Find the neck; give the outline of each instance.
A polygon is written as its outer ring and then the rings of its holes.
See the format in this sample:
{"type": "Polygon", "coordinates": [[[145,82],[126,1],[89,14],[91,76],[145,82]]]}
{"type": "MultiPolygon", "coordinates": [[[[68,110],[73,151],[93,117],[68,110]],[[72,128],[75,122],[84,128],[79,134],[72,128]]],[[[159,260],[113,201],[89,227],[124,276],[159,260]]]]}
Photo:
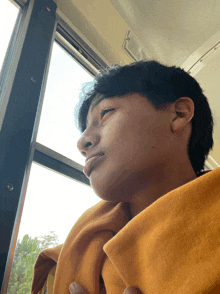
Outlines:
{"type": "Polygon", "coordinates": [[[158,199],[166,194],[171,191],[197,178],[197,177],[190,163],[184,166],[178,167],[174,167],[164,170],[152,172],[150,181],[148,179],[149,186],[140,188],[138,192],[134,194],[129,202],[131,211],[132,218],[134,217],[154,202],[158,199]]]}

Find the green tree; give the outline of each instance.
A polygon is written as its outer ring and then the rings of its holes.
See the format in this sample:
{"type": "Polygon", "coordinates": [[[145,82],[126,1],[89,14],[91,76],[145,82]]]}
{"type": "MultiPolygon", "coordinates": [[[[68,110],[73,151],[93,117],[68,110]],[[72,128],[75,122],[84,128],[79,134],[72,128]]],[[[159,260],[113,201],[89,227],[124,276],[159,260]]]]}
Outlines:
{"type": "Polygon", "coordinates": [[[29,235],[25,235],[22,240],[23,241],[18,240],[16,246],[13,263],[11,271],[7,294],[27,294],[31,292],[31,288],[33,276],[33,271],[36,260],[40,252],[44,249],[54,247],[58,245],[58,236],[52,230],[49,235],[42,236],[36,237],[32,239],[29,235]]]}

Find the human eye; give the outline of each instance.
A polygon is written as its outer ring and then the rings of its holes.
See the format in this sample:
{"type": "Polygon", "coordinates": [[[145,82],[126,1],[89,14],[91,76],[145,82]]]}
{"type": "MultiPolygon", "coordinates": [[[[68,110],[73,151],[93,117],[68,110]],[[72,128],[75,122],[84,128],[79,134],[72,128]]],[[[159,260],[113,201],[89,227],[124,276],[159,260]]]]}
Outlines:
{"type": "Polygon", "coordinates": [[[101,112],[101,118],[103,118],[105,114],[106,114],[111,111],[116,110],[113,108],[106,108],[108,109],[103,109],[101,112]]]}

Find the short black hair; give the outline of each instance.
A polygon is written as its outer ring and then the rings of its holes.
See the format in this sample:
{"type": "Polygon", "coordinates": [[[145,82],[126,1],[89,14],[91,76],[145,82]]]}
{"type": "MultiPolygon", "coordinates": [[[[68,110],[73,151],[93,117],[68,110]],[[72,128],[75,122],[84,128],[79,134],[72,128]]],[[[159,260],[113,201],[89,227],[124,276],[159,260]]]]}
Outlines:
{"type": "Polygon", "coordinates": [[[163,65],[154,60],[148,61],[143,60],[123,66],[116,65],[103,69],[98,73],[92,86],[84,95],[82,100],[78,104],[77,117],[78,115],[78,128],[82,133],[86,128],[86,120],[89,108],[93,100],[97,94],[103,95],[103,99],[117,96],[118,97],[135,93],[141,94],[147,98],[156,109],[160,109],[167,105],[172,103],[180,97],[188,97],[192,99],[194,103],[194,116],[192,119],[192,131],[188,146],[188,153],[191,164],[197,176],[203,171],[205,162],[209,152],[213,146],[213,119],[210,107],[208,101],[199,84],[196,80],[181,68],[174,66],[169,66],[163,65]]]}

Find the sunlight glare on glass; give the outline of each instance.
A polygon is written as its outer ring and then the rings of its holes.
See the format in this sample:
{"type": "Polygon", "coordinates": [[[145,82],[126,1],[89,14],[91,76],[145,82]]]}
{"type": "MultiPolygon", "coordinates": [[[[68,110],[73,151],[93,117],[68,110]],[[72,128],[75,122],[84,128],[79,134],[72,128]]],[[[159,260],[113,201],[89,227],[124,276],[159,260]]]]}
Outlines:
{"type": "Polygon", "coordinates": [[[54,231],[58,236],[59,244],[63,243],[77,220],[86,210],[101,201],[101,200],[95,193],[90,186],[80,183],[75,180],[69,178],[33,162],[31,169],[27,190],[22,216],[19,230],[18,239],[22,239],[25,234],[29,234],[32,238],[37,236],[50,234],[50,231],[54,231]]]}
{"type": "Polygon", "coordinates": [[[2,66],[4,59],[8,46],[17,17],[19,9],[8,0],[0,0],[0,37],[1,41],[0,52],[0,72],[2,67],[2,66]]]}
{"type": "Polygon", "coordinates": [[[83,166],[85,162],[85,158],[81,155],[76,146],[78,138],[81,136],[75,125],[74,109],[79,100],[83,84],[90,82],[91,85],[94,79],[93,76],[86,72],[85,69],[74,60],[75,59],[65,51],[55,42],[53,46],[52,54],[43,105],[37,138],[37,142],[38,142],[55,151],[77,162],[83,166]]]}

